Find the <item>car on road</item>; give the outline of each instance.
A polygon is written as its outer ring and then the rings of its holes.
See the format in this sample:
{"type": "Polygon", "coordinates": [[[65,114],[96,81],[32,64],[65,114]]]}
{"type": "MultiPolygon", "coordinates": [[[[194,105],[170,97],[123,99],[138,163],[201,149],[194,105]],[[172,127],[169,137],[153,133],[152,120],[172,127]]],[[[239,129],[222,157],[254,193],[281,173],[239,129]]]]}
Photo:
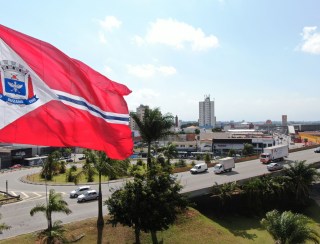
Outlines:
{"type": "Polygon", "coordinates": [[[79,196],[78,195],[77,201],[79,202],[83,202],[93,200],[98,200],[99,195],[96,190],[88,190],[87,192],[79,196]]]}
{"type": "Polygon", "coordinates": [[[275,171],[283,169],[283,165],[282,165],[278,163],[271,163],[267,165],[267,169],[270,171],[275,171]]]}
{"type": "Polygon", "coordinates": [[[76,189],[70,192],[70,198],[76,198],[81,195],[85,193],[92,188],[89,186],[81,186],[76,189]]]}
{"type": "Polygon", "coordinates": [[[315,149],[314,152],[316,153],[320,153],[320,147],[319,147],[315,149]]]}
{"type": "Polygon", "coordinates": [[[10,169],[15,169],[20,168],[23,166],[20,164],[16,164],[12,166],[11,165],[10,169]]]}
{"type": "Polygon", "coordinates": [[[74,160],[70,158],[65,161],[67,162],[74,162],[74,160]]]}

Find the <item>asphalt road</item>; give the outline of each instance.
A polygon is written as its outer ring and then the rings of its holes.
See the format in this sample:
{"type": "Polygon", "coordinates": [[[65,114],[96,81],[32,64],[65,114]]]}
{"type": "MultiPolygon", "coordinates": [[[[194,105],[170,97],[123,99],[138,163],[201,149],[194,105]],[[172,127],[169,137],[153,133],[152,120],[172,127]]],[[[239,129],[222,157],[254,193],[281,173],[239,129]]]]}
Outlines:
{"type": "MultiPolygon", "coordinates": [[[[38,204],[45,204],[45,195],[46,189],[45,185],[38,185],[22,183],[19,179],[25,175],[39,172],[40,168],[32,168],[8,172],[0,174],[0,190],[6,191],[6,180],[8,183],[8,192],[21,195],[23,201],[11,204],[3,205],[0,209],[2,216],[0,223],[3,222],[13,227],[9,230],[5,231],[0,235],[0,239],[5,239],[14,236],[46,228],[47,224],[45,217],[41,212],[31,217],[29,213],[31,209],[38,204]]],[[[268,172],[265,165],[261,164],[257,159],[240,163],[237,163],[235,169],[231,172],[219,175],[214,174],[211,167],[207,173],[192,175],[188,172],[180,173],[176,175],[184,187],[182,192],[191,192],[203,188],[211,187],[216,182],[219,184],[228,182],[237,181],[242,179],[264,174],[268,172]]],[[[66,186],[47,186],[48,192],[51,188],[62,193],[64,198],[68,203],[72,213],[68,216],[64,214],[53,214],[53,220],[61,220],[65,223],[76,221],[92,217],[96,217],[98,212],[97,207],[97,201],[89,202],[78,204],[76,199],[69,199],[69,192],[77,187],[72,185],[66,186]]],[[[284,164],[285,165],[297,160],[307,160],[308,163],[320,162],[320,154],[314,153],[311,149],[290,154],[284,164]]],[[[120,179],[120,181],[112,182],[102,185],[103,199],[107,199],[111,194],[111,190],[122,186],[125,181],[120,179]]],[[[106,205],[103,209],[105,215],[107,212],[106,205]]],[[[93,185],[92,189],[98,189],[97,185],[93,185]]]]}

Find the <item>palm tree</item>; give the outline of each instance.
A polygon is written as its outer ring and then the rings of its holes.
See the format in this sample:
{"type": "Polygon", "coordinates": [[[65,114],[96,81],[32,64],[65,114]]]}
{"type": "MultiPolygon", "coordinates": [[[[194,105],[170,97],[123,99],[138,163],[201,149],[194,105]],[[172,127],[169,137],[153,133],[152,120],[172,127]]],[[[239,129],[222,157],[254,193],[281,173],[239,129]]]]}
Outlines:
{"type": "Polygon", "coordinates": [[[68,203],[67,202],[63,200],[61,193],[56,193],[54,189],[50,189],[49,194],[49,199],[47,203],[48,204],[37,204],[36,207],[32,208],[30,212],[31,217],[32,216],[38,212],[42,212],[45,214],[48,224],[48,228],[41,234],[46,233],[47,237],[48,237],[47,242],[48,243],[53,243],[54,235],[55,234],[54,230],[58,228],[58,229],[62,229],[57,227],[60,223],[61,222],[58,222],[53,225],[52,224],[52,213],[55,212],[62,212],[68,215],[72,212],[68,207],[68,203]]]}
{"type": "Polygon", "coordinates": [[[123,175],[127,174],[127,170],[129,166],[129,160],[115,160],[108,158],[104,151],[98,151],[88,150],[85,152],[86,156],[86,161],[85,168],[78,174],[76,178],[81,177],[81,175],[86,174],[87,177],[92,176],[96,174],[98,175],[98,212],[97,227],[101,229],[104,225],[102,206],[103,206],[102,197],[101,179],[103,175],[108,177],[109,180],[117,178],[118,175],[123,175]]]}
{"type": "Polygon", "coordinates": [[[60,159],[61,155],[62,154],[58,151],[55,151],[48,155],[47,161],[43,166],[41,173],[41,177],[46,179],[47,180],[52,180],[54,174],[55,175],[59,170],[60,166],[58,160],[60,159]]]}
{"type": "Polygon", "coordinates": [[[261,224],[270,234],[277,244],[289,244],[304,243],[308,240],[312,241],[315,243],[319,243],[319,234],[307,225],[312,221],[305,216],[301,214],[292,213],[291,211],[286,211],[281,214],[276,209],[267,213],[265,218],[261,219],[261,224]]]}
{"type": "Polygon", "coordinates": [[[284,176],[288,177],[290,185],[291,190],[295,195],[296,201],[299,203],[304,204],[305,200],[309,198],[310,190],[310,186],[320,175],[315,168],[311,165],[307,165],[306,166],[305,161],[296,161],[292,166],[290,163],[289,168],[284,169],[284,176]]]}
{"type": "Polygon", "coordinates": [[[168,164],[170,164],[170,161],[171,159],[176,157],[178,153],[176,146],[176,145],[169,143],[164,149],[164,156],[166,156],[168,161],[168,164]]]}
{"type": "Polygon", "coordinates": [[[90,153],[87,153],[86,156],[86,160],[83,166],[82,165],[82,170],[75,175],[74,179],[74,183],[77,184],[78,184],[80,180],[84,175],[86,178],[88,183],[89,182],[93,182],[94,180],[94,175],[98,174],[97,173],[97,172],[96,168],[95,168],[93,163],[95,159],[93,159],[93,155],[90,155],[90,153]]]}
{"type": "Polygon", "coordinates": [[[67,241],[64,236],[64,232],[66,231],[62,225],[61,226],[62,221],[58,220],[54,222],[51,230],[46,229],[42,231],[38,234],[38,236],[40,239],[41,243],[67,243],[67,241]],[[56,242],[57,241],[59,242],[56,242]]]}
{"type": "Polygon", "coordinates": [[[239,190],[236,182],[228,182],[230,183],[226,183],[219,185],[216,182],[212,189],[212,193],[220,199],[221,205],[224,208],[226,208],[227,201],[232,198],[232,195],[236,192],[234,191],[239,190]]]}
{"type": "Polygon", "coordinates": [[[142,119],[136,114],[132,114],[132,117],[138,126],[140,134],[144,142],[146,142],[148,147],[147,158],[148,167],[152,166],[151,165],[151,146],[152,142],[156,141],[165,136],[172,134],[170,130],[174,123],[173,122],[174,117],[170,114],[162,115],[159,108],[152,109],[146,108],[145,111],[144,116],[142,119]]]}

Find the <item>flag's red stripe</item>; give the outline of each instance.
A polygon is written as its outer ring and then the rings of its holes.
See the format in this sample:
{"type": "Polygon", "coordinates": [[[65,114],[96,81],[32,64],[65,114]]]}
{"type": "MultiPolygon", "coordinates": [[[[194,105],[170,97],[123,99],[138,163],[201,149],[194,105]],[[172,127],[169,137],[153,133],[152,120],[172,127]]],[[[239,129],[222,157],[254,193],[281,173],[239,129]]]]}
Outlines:
{"type": "Polygon", "coordinates": [[[80,143],[82,147],[91,149],[107,151],[108,157],[116,159],[123,159],[129,157],[132,153],[132,146],[131,131],[128,126],[105,123],[103,119],[96,119],[92,120],[92,115],[85,111],[79,110],[65,105],[57,101],[52,101],[20,118],[0,131],[0,141],[9,142],[7,141],[21,142],[28,144],[67,147],[73,146],[80,143]]]}

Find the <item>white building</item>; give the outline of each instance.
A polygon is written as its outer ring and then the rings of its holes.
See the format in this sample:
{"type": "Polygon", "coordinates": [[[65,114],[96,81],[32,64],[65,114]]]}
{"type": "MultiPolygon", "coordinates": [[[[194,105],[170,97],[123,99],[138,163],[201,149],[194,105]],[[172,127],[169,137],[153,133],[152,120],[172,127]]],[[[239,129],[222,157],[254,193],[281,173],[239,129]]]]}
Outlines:
{"type": "Polygon", "coordinates": [[[202,128],[214,128],[216,124],[215,110],[214,107],[214,101],[210,101],[210,96],[205,96],[205,100],[203,102],[199,102],[199,127],[202,128]]]}
{"type": "MultiPolygon", "coordinates": [[[[149,108],[149,106],[141,105],[140,106],[136,108],[136,112],[130,112],[130,114],[135,113],[140,119],[141,120],[143,119],[146,108],[149,108]]],[[[130,118],[129,125],[132,131],[136,131],[138,130],[137,126],[135,122],[130,115],[130,118]]]]}

